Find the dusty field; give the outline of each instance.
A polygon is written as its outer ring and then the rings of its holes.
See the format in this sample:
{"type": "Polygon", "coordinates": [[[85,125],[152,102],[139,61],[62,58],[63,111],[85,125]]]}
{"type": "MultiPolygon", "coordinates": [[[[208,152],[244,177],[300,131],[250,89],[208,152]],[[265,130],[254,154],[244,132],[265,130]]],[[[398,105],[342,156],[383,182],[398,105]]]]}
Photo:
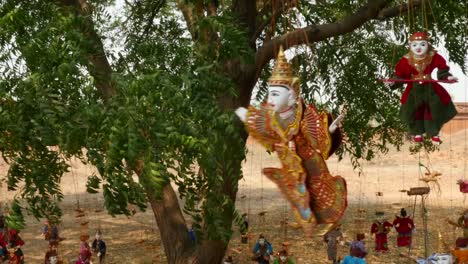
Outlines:
{"type": "MultiPolygon", "coordinates": [[[[94,195],[85,193],[86,176],[92,174],[92,169],[74,162],[72,172],[65,175],[62,182],[65,198],[63,204],[64,216],[60,234],[66,238],[60,245],[60,254],[65,263],[76,257],[79,247],[79,232],[89,232],[93,238],[95,230],[99,227],[103,230],[105,240],[108,246],[108,263],[166,263],[158,234],[158,229],[150,211],[137,213],[135,217],[129,218],[120,216],[113,218],[102,211],[103,199],[98,193],[94,195]],[[75,218],[77,202],[86,212],[85,218],[75,218]],[[81,226],[80,221],[89,221],[88,227],[81,226]]],[[[372,162],[363,164],[362,175],[353,170],[348,158],[338,162],[334,156],[328,162],[332,175],[341,175],[347,180],[350,205],[343,220],[343,230],[348,242],[354,237],[356,232],[367,232],[366,245],[370,250],[374,244],[368,232],[376,210],[385,212],[390,221],[403,205],[411,214],[414,201],[398,190],[426,185],[418,179],[418,157],[409,156],[408,145],[400,152],[394,150],[372,162]],[[357,208],[363,208],[367,211],[359,216],[357,208]],[[377,197],[375,192],[383,192],[383,196],[377,197]]],[[[304,239],[300,230],[285,229],[281,223],[284,218],[289,217],[289,206],[282,197],[273,184],[261,175],[261,168],[267,166],[278,166],[276,156],[267,154],[260,146],[250,142],[248,144],[249,152],[244,167],[245,179],[241,181],[237,204],[240,212],[248,212],[250,216],[251,235],[255,238],[261,233],[265,234],[276,250],[282,241],[290,242],[290,252],[298,264],[329,263],[326,259],[325,245],[320,237],[309,240],[304,239]],[[267,211],[262,220],[259,213],[263,211],[267,211]]],[[[432,168],[443,173],[440,181],[441,193],[432,192],[427,199],[427,206],[429,210],[429,251],[443,252],[453,245],[456,238],[461,232],[446,224],[445,219],[449,218],[454,219],[461,210],[468,207],[463,195],[458,190],[457,180],[467,176],[466,167],[468,163],[466,152],[468,139],[464,131],[452,136],[446,136],[439,152],[430,155],[432,168]]],[[[26,245],[22,248],[26,256],[26,263],[42,263],[47,244],[41,237],[42,223],[28,217],[28,228],[21,233],[26,245]]],[[[395,247],[396,241],[395,231],[389,237],[390,252],[386,254],[374,254],[371,249],[368,263],[413,263],[397,255],[401,253],[408,253],[407,249],[398,251],[395,247]]],[[[253,241],[248,245],[241,244],[238,231],[231,242],[229,251],[237,263],[250,263],[248,256],[253,246],[253,241]]],[[[411,256],[423,256],[424,250],[421,210],[418,201],[415,214],[416,230],[414,241],[414,247],[411,251],[411,256]]],[[[4,185],[0,193],[2,201],[8,201],[15,194],[7,192],[4,185]]],[[[7,166],[0,160],[0,177],[5,177],[7,166]]],[[[340,246],[340,256],[346,254],[347,246],[340,246]]],[[[421,162],[428,164],[425,156],[421,154],[421,162]]]]}

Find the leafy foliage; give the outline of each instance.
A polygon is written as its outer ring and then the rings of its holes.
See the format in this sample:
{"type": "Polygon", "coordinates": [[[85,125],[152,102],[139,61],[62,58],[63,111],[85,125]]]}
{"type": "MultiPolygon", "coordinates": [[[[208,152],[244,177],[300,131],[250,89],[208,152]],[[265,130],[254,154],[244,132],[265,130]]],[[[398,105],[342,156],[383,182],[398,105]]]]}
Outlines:
{"type": "MultiPolygon", "coordinates": [[[[0,150],[5,160],[11,164],[7,177],[8,189],[19,191],[19,197],[28,204],[24,208],[36,218],[60,214],[58,203],[64,198],[59,186],[62,175],[69,170],[69,160],[76,158],[95,167],[98,173],[88,177],[87,192],[96,193],[102,188],[106,207],[110,214],[132,214],[129,203],[145,210],[149,193],[161,198],[163,187],[175,182],[184,205],[184,212],[193,218],[197,237],[228,242],[232,233],[232,220],[240,224],[241,218],[235,211],[235,198],[241,174],[241,161],[245,158],[243,126],[231,112],[239,103],[236,98],[245,83],[243,74],[254,65],[256,48],[272,37],[283,34],[302,23],[311,24],[335,23],[355,11],[367,1],[300,1],[299,9],[292,7],[282,13],[253,41],[249,35],[249,25],[240,21],[246,14],[236,13],[235,1],[127,1],[122,12],[112,16],[108,10],[116,1],[93,1],[91,14],[79,14],[67,1],[5,0],[0,2],[0,150]],[[97,60],[105,55],[111,65],[109,79],[96,73],[97,60]],[[194,20],[187,25],[182,24],[183,15],[177,8],[179,4],[195,10],[187,15],[194,20]],[[99,87],[103,79],[116,93],[111,99],[104,98],[99,87]],[[103,44],[106,54],[99,53],[94,33],[103,44]],[[209,4],[216,12],[205,9],[209,4]]],[[[340,154],[350,153],[357,167],[359,159],[371,159],[379,152],[386,153],[388,145],[401,145],[403,128],[398,118],[399,95],[402,90],[392,90],[376,80],[391,75],[397,59],[406,52],[404,46],[410,31],[424,29],[424,24],[433,33],[434,41],[444,40],[452,60],[462,65],[467,48],[464,11],[466,4],[449,1],[424,1],[433,4],[425,13],[413,11],[409,20],[403,17],[382,21],[370,21],[355,32],[299,47],[294,53],[293,64],[302,81],[303,95],[308,101],[337,114],[344,105],[347,115],[344,124],[347,138],[340,154]]],[[[259,99],[264,96],[271,65],[263,69],[256,69],[254,78],[258,75],[259,99]]],[[[20,219],[19,201],[15,201],[13,213],[20,219]]],[[[268,6],[270,1],[257,1],[259,8],[268,6]]],[[[267,15],[257,21],[269,19],[267,15]]]]}

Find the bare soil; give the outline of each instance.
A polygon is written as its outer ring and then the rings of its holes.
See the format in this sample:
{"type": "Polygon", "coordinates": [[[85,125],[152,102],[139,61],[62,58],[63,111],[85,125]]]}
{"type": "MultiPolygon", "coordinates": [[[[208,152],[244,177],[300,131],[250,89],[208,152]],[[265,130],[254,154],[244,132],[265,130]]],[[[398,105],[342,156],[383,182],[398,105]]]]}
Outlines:
{"type": "MultiPolygon", "coordinates": [[[[339,162],[336,157],[331,157],[327,162],[332,175],[342,175],[347,180],[349,207],[342,221],[342,230],[345,235],[345,241],[350,242],[357,232],[366,232],[365,243],[370,252],[367,259],[368,263],[415,263],[404,257],[398,256],[401,253],[415,257],[424,255],[424,236],[422,220],[421,200],[408,196],[399,190],[428,185],[420,180],[419,161],[442,173],[439,193],[435,184],[431,184],[432,190],[426,201],[428,212],[428,252],[448,252],[454,245],[454,240],[462,232],[447,224],[446,219],[455,220],[464,208],[468,208],[466,197],[458,191],[457,179],[466,179],[467,153],[467,137],[464,131],[451,136],[444,136],[440,151],[431,154],[427,157],[422,153],[419,157],[410,155],[408,149],[411,143],[407,143],[400,152],[392,148],[386,155],[364,163],[361,170],[354,170],[348,156],[339,162]],[[377,254],[372,251],[374,243],[369,231],[376,211],[384,211],[387,218],[392,222],[401,207],[406,207],[409,213],[414,215],[416,229],[412,250],[396,248],[396,234],[393,230],[389,235],[389,252],[385,254],[377,254]],[[377,196],[376,192],[381,192],[384,196],[377,196]],[[362,208],[365,212],[359,213],[362,208]]],[[[103,200],[101,194],[89,194],[85,192],[86,179],[94,170],[77,162],[72,162],[72,171],[64,176],[61,183],[65,197],[62,206],[64,217],[60,228],[61,236],[65,238],[61,243],[59,249],[62,261],[68,263],[77,257],[79,246],[79,234],[88,232],[92,239],[97,228],[101,228],[108,248],[107,263],[166,263],[159,236],[159,232],[151,211],[141,212],[130,218],[124,216],[110,217],[103,209],[103,200]],[[86,216],[77,218],[75,209],[79,206],[84,209],[86,216]],[[89,222],[84,227],[81,222],[89,222]]],[[[279,250],[281,243],[286,241],[290,243],[289,249],[296,263],[303,264],[331,263],[327,260],[325,244],[322,237],[305,239],[300,229],[285,228],[284,219],[293,219],[289,211],[289,206],[275,186],[261,174],[261,168],[268,166],[279,166],[276,155],[270,155],[259,145],[249,141],[247,158],[243,166],[244,179],[240,181],[237,205],[240,213],[250,213],[250,244],[242,244],[237,229],[227,252],[232,255],[236,263],[251,263],[250,256],[255,240],[261,232],[273,245],[274,250],[279,250]]],[[[21,232],[21,236],[27,242],[23,248],[26,258],[26,263],[43,263],[47,244],[41,234],[43,222],[28,216],[26,229],[21,232]]],[[[7,203],[16,194],[6,191],[6,186],[1,186],[1,200],[7,203]]],[[[0,177],[5,177],[7,170],[7,165],[0,160],[0,177]]],[[[347,245],[339,245],[339,256],[345,256],[348,250],[347,245]]]]}

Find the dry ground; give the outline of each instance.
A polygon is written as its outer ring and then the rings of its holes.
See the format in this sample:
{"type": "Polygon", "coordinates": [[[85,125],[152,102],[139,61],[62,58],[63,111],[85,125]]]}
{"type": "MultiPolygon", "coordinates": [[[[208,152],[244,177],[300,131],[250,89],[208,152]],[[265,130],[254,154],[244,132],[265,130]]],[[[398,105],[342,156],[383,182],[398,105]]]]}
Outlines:
{"type": "MultiPolygon", "coordinates": [[[[108,263],[166,263],[159,238],[157,226],[150,211],[137,213],[134,217],[129,218],[121,216],[112,218],[102,211],[103,200],[100,194],[85,194],[86,177],[94,171],[78,163],[72,163],[73,170],[63,177],[62,183],[65,199],[62,205],[64,213],[63,222],[60,227],[62,236],[66,238],[60,245],[60,254],[65,263],[76,257],[79,247],[79,232],[89,232],[91,237],[99,226],[103,231],[105,240],[108,246],[108,263]],[[75,218],[77,203],[87,212],[85,218],[75,218]],[[89,221],[87,227],[80,226],[80,221],[89,221]]],[[[368,248],[372,248],[373,241],[368,232],[376,210],[383,211],[390,221],[403,205],[411,214],[414,201],[398,190],[425,185],[418,180],[418,157],[409,156],[408,143],[400,153],[393,149],[386,155],[364,164],[361,175],[353,169],[348,158],[338,162],[335,156],[328,161],[329,168],[333,175],[341,175],[347,180],[350,205],[343,219],[343,230],[348,242],[354,237],[356,232],[367,232],[365,241],[368,248]],[[366,211],[359,216],[357,208],[362,208],[366,211]],[[375,192],[383,192],[383,196],[377,197],[375,192]]],[[[265,234],[273,245],[274,249],[278,249],[281,242],[286,241],[290,243],[290,251],[297,263],[302,264],[330,263],[326,260],[325,245],[320,237],[310,240],[304,239],[301,230],[285,229],[281,223],[284,218],[289,216],[289,206],[272,183],[261,175],[261,167],[278,165],[275,155],[269,155],[257,144],[248,142],[249,151],[244,167],[244,180],[240,181],[240,186],[237,204],[240,212],[249,212],[251,232],[254,239],[261,233],[265,234]],[[267,212],[262,219],[258,214],[263,211],[267,212]]],[[[446,136],[439,152],[430,155],[432,168],[443,173],[440,183],[442,193],[432,192],[427,201],[429,212],[429,251],[446,251],[448,246],[452,246],[456,238],[461,232],[446,224],[446,218],[455,219],[458,213],[468,206],[464,196],[458,191],[457,180],[466,176],[467,157],[466,152],[468,140],[466,133],[462,132],[452,136],[446,136]]],[[[41,237],[42,223],[28,217],[27,227],[21,234],[26,243],[23,249],[26,256],[26,263],[42,263],[47,244],[41,237]]],[[[389,236],[390,252],[384,255],[371,252],[367,263],[413,263],[397,255],[400,251],[394,247],[396,242],[395,231],[389,236]]],[[[236,263],[250,263],[248,256],[253,245],[253,241],[248,245],[241,244],[237,230],[230,244],[229,253],[233,255],[236,263]]],[[[424,250],[421,210],[418,201],[415,214],[416,229],[414,247],[411,252],[411,256],[423,256],[424,250]]],[[[1,201],[7,201],[15,195],[2,186],[1,201]]],[[[8,166],[0,161],[0,177],[4,177],[8,166]]],[[[346,245],[339,248],[341,257],[348,251],[346,245]]],[[[426,157],[421,155],[422,162],[428,165],[426,157]]],[[[400,252],[408,253],[407,249],[400,252]]]]}

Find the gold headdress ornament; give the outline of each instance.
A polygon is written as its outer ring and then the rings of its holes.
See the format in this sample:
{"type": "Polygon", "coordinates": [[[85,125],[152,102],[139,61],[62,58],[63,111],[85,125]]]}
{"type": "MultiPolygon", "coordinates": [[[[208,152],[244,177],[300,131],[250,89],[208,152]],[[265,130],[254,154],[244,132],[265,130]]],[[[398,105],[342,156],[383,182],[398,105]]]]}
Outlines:
{"type": "Polygon", "coordinates": [[[275,85],[284,86],[289,89],[293,90],[298,97],[300,90],[299,79],[293,76],[291,69],[291,65],[287,61],[285,57],[283,48],[281,45],[280,47],[274,68],[273,69],[272,74],[268,82],[269,85],[275,85]]]}

